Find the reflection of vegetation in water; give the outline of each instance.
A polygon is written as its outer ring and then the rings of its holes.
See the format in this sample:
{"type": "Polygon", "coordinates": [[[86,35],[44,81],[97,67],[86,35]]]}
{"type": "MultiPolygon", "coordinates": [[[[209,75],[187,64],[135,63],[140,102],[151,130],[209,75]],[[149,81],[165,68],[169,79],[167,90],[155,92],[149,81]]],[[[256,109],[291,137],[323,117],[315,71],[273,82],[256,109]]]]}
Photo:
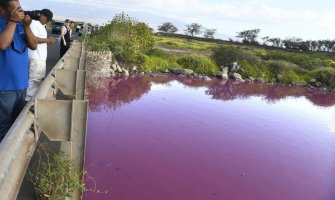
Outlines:
{"type": "Polygon", "coordinates": [[[107,109],[115,109],[119,107],[141,98],[142,96],[150,91],[152,83],[163,84],[167,83],[172,79],[167,76],[158,76],[154,78],[147,76],[132,76],[130,77],[122,77],[108,78],[97,80],[94,82],[88,82],[87,85],[88,97],[90,104],[90,109],[93,111],[97,111],[102,110],[104,105],[107,109]]]}
{"type": "Polygon", "coordinates": [[[152,84],[166,84],[171,81],[175,80],[190,88],[207,87],[206,94],[211,96],[215,99],[227,101],[227,100],[246,99],[255,96],[263,97],[270,102],[274,102],[289,97],[304,97],[319,106],[331,106],[335,105],[335,94],[313,90],[309,90],[301,87],[290,87],[276,84],[272,85],[262,84],[246,83],[233,81],[221,80],[204,81],[199,79],[183,78],[178,77],[161,75],[154,78],[147,76],[134,76],[127,78],[107,78],[95,83],[88,83],[88,98],[90,102],[90,109],[93,111],[98,111],[102,109],[115,109],[119,107],[141,98],[142,96],[150,91],[152,84]],[[101,87],[102,84],[105,87],[101,87]]]}
{"type": "Polygon", "coordinates": [[[335,105],[335,94],[313,90],[309,90],[305,88],[299,87],[290,87],[282,85],[271,85],[261,84],[245,83],[230,81],[217,81],[208,87],[206,94],[213,96],[214,99],[225,100],[245,99],[254,96],[259,96],[263,97],[270,102],[275,102],[279,100],[284,99],[288,97],[304,97],[312,102],[316,105],[326,107],[335,105]]]}

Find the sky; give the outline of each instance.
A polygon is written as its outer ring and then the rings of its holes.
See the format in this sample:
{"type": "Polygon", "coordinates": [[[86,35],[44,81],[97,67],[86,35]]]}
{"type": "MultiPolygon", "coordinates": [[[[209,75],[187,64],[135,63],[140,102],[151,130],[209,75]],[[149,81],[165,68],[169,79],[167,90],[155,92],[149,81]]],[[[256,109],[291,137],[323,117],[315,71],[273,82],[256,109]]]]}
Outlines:
{"type": "Polygon", "coordinates": [[[217,30],[217,37],[226,39],[231,38],[235,38],[237,32],[256,28],[261,29],[260,37],[268,36],[273,37],[279,37],[283,39],[287,37],[297,37],[307,40],[330,39],[335,39],[335,0],[229,0],[123,0],[19,0],[24,10],[35,10],[47,8],[53,11],[56,19],[63,19],[68,18],[76,20],[82,20],[96,24],[102,25],[112,19],[115,15],[123,12],[146,23],[151,27],[155,29],[164,22],[171,22],[177,26],[182,34],[186,24],[194,23],[198,23],[207,28],[213,28],[217,30]]]}

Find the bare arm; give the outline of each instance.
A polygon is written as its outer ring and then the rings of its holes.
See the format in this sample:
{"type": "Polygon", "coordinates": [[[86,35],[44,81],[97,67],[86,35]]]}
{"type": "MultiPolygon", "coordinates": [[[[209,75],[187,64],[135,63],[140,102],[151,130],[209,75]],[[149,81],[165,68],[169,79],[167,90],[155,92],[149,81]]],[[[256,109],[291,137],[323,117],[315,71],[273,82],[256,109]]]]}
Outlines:
{"type": "Polygon", "coordinates": [[[16,23],[10,21],[7,26],[5,30],[3,31],[5,32],[0,33],[0,50],[4,50],[7,49],[7,48],[12,42],[14,34],[16,27],[16,23]]]}
{"type": "Polygon", "coordinates": [[[65,37],[64,37],[66,29],[64,25],[61,30],[61,38],[63,41],[63,43],[66,47],[66,44],[65,37]]]}
{"type": "Polygon", "coordinates": [[[32,50],[36,50],[37,48],[37,39],[32,32],[30,28],[30,23],[31,25],[32,19],[27,15],[26,15],[23,21],[24,23],[24,28],[26,35],[26,40],[28,48],[32,50]]]}
{"type": "Polygon", "coordinates": [[[42,38],[36,37],[37,41],[38,44],[42,44],[45,43],[50,44],[54,44],[56,41],[56,39],[51,37],[49,38],[42,38]]]}

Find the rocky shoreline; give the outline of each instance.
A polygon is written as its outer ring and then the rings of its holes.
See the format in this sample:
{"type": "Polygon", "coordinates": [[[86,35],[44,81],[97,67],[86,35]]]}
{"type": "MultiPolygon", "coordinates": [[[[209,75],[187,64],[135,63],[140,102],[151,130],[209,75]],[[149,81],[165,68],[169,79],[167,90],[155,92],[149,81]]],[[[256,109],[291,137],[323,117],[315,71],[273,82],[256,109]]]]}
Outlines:
{"type": "MultiPolygon", "coordinates": [[[[100,77],[113,77],[120,76],[141,75],[149,74],[150,76],[155,77],[159,72],[145,72],[141,71],[139,66],[133,65],[123,65],[118,62],[110,51],[100,52],[93,52],[89,51],[87,54],[86,63],[86,67],[88,74],[89,79],[92,79],[100,77]]],[[[239,70],[243,70],[237,63],[233,63],[226,66],[221,66],[221,71],[215,76],[211,77],[204,75],[195,73],[192,69],[175,68],[170,70],[166,69],[163,73],[176,75],[179,77],[185,77],[206,81],[210,81],[215,78],[226,80],[230,79],[242,82],[249,82],[262,83],[275,84],[281,80],[281,74],[276,77],[276,82],[267,82],[264,77],[249,77],[243,78],[241,74],[238,73],[239,70]]],[[[289,85],[287,86],[299,86],[314,89],[318,89],[324,91],[335,92],[335,90],[331,90],[326,88],[322,86],[322,84],[315,79],[311,79],[307,85],[298,83],[289,85]]]]}

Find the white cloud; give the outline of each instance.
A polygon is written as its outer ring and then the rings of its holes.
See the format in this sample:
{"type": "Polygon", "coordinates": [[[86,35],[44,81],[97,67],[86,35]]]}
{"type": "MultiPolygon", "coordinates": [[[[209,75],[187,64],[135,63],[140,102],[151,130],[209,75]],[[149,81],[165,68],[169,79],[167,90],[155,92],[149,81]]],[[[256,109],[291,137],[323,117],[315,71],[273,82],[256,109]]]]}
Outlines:
{"type": "MultiPolygon", "coordinates": [[[[305,39],[319,39],[332,38],[335,33],[335,26],[331,26],[335,23],[335,11],[330,11],[326,12],[317,10],[296,8],[287,9],[274,6],[272,0],[248,0],[243,3],[234,2],[224,3],[211,1],[211,3],[200,0],[171,0],[167,1],[155,0],[128,0],[124,1],[118,0],[109,1],[95,0],[48,0],[60,4],[73,4],[83,6],[91,10],[89,14],[94,18],[100,18],[106,20],[110,19],[109,15],[103,15],[102,13],[111,11],[118,12],[124,11],[134,13],[139,17],[147,15],[155,16],[163,20],[177,21],[183,23],[198,22],[209,28],[216,28],[219,32],[231,35],[235,35],[236,32],[251,28],[260,28],[262,31],[262,35],[267,35],[275,37],[282,37],[293,36],[302,37],[305,39]],[[93,12],[95,9],[97,13],[93,12]]],[[[86,18],[89,16],[77,16],[77,18],[86,18]]],[[[153,22],[147,21],[149,24],[153,22]]]]}

